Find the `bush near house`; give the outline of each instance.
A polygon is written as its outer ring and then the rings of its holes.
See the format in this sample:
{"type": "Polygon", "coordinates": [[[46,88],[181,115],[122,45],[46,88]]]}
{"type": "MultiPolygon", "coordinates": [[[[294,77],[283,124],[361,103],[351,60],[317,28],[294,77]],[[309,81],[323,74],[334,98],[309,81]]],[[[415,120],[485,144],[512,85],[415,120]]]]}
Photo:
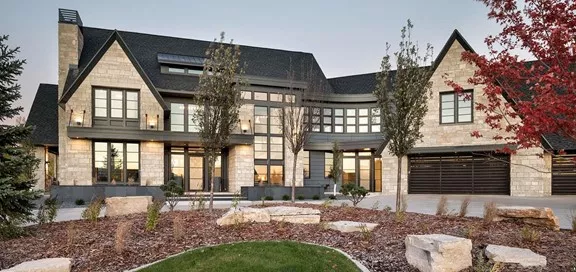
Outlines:
{"type": "Polygon", "coordinates": [[[363,187],[356,184],[349,183],[343,185],[340,190],[340,193],[348,198],[352,203],[354,207],[365,198],[368,194],[368,190],[363,187]]]}

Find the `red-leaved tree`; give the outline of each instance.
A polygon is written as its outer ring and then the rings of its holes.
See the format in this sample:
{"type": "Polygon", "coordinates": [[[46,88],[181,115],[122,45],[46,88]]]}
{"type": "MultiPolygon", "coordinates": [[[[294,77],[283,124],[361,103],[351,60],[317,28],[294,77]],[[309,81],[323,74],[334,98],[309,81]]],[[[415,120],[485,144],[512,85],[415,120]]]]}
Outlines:
{"type": "MultiPolygon", "coordinates": [[[[490,9],[488,17],[495,20],[504,28],[497,36],[490,36],[485,39],[489,52],[486,56],[470,52],[463,53],[462,59],[478,66],[473,77],[469,79],[469,83],[485,85],[483,94],[487,99],[487,103],[476,103],[475,108],[488,114],[484,121],[497,131],[496,140],[505,140],[511,144],[517,144],[520,148],[541,147],[541,136],[549,134],[557,134],[576,141],[576,0],[525,0],[523,6],[518,6],[517,0],[479,0],[490,9]],[[528,61],[522,59],[516,54],[520,51],[528,51],[534,59],[528,61]]],[[[456,83],[447,82],[457,90],[462,90],[456,83]]],[[[479,132],[473,131],[472,136],[483,137],[479,132]]]]}

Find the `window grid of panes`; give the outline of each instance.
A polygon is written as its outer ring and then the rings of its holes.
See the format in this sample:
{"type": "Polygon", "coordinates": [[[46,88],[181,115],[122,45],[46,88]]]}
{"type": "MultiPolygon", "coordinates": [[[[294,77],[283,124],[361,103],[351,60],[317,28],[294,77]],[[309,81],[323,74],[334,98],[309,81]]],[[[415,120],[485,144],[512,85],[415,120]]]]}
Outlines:
{"type": "Polygon", "coordinates": [[[132,91],[108,89],[102,89],[98,88],[94,90],[94,117],[113,118],[138,119],[139,100],[137,91],[132,91]]]}
{"type": "Polygon", "coordinates": [[[314,132],[337,133],[377,133],[381,131],[381,118],[379,108],[338,108],[314,107],[312,108],[305,108],[305,122],[312,119],[311,130],[314,132]]]}
{"type": "Polygon", "coordinates": [[[466,91],[459,94],[454,92],[444,93],[440,94],[440,123],[444,124],[457,123],[467,123],[472,122],[472,91],[466,91]]]}

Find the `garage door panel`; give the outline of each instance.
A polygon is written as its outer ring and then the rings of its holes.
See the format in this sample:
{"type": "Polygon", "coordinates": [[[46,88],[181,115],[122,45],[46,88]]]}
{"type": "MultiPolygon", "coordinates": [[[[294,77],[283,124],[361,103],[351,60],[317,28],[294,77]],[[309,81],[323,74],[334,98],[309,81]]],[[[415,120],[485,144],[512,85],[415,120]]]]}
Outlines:
{"type": "Polygon", "coordinates": [[[566,154],[568,155],[557,156],[553,157],[552,162],[552,194],[557,195],[576,195],[576,154],[566,154]]]}
{"type": "Polygon", "coordinates": [[[489,155],[463,153],[461,154],[439,155],[429,156],[425,155],[409,157],[409,173],[408,192],[412,194],[423,193],[464,194],[509,194],[509,184],[510,179],[509,170],[509,155],[489,155]]]}

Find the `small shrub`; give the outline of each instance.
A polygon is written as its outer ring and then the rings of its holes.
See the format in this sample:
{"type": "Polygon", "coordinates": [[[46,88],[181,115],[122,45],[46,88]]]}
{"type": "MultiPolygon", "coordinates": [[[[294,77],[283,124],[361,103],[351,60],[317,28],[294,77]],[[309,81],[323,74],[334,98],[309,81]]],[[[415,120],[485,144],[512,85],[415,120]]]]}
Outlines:
{"type": "Polygon", "coordinates": [[[333,202],[334,201],[330,199],[326,199],[326,201],[325,199],[322,205],[323,208],[328,208],[333,202]]]}
{"type": "Polygon", "coordinates": [[[476,261],[473,267],[472,267],[474,272],[497,272],[501,271],[502,264],[499,262],[492,264],[486,259],[482,253],[480,253],[477,257],[476,261]]]}
{"type": "Polygon", "coordinates": [[[524,242],[535,243],[540,241],[541,233],[538,231],[531,228],[527,226],[524,226],[520,231],[520,233],[521,237],[524,242]]]}
{"type": "Polygon", "coordinates": [[[329,195],[329,197],[328,198],[332,200],[336,200],[338,198],[334,195],[329,195]]]}
{"type": "Polygon", "coordinates": [[[437,205],[436,215],[439,216],[443,216],[447,215],[448,211],[447,204],[447,200],[448,200],[446,196],[441,196],[441,197],[437,205]]]}
{"type": "Polygon", "coordinates": [[[468,209],[471,199],[470,197],[465,197],[462,201],[460,206],[460,210],[458,216],[460,217],[464,217],[467,215],[468,211],[468,209]]]}
{"type": "Polygon", "coordinates": [[[362,239],[366,241],[371,239],[370,238],[372,237],[372,233],[371,232],[366,225],[367,224],[361,224],[360,226],[360,230],[362,237],[362,239]]]}
{"type": "Polygon", "coordinates": [[[203,210],[205,209],[206,201],[203,195],[201,193],[199,196],[198,194],[197,202],[197,206],[198,210],[203,210]]]}
{"type": "Polygon", "coordinates": [[[462,230],[462,236],[463,236],[467,238],[472,240],[472,239],[476,238],[477,234],[475,227],[473,225],[469,225],[463,229],[462,230]]]}
{"type": "Polygon", "coordinates": [[[483,217],[484,221],[485,224],[489,224],[492,222],[493,222],[497,215],[497,207],[495,203],[491,201],[492,202],[488,202],[484,203],[484,213],[483,217]]]}
{"type": "Polygon", "coordinates": [[[312,199],[315,200],[319,200],[320,198],[320,196],[318,195],[313,195],[312,199]]]}
{"type": "Polygon", "coordinates": [[[93,198],[86,209],[81,214],[82,218],[90,221],[94,223],[98,222],[97,221],[103,205],[103,199],[101,198],[93,198]]]}
{"type": "Polygon", "coordinates": [[[85,200],[83,199],[76,199],[75,201],[75,205],[80,206],[86,205],[85,204],[85,200]]]}
{"type": "Polygon", "coordinates": [[[282,200],[287,201],[288,201],[292,198],[288,195],[286,194],[282,196],[282,200]]]}
{"type": "Polygon", "coordinates": [[[180,240],[184,235],[184,219],[180,216],[175,216],[173,219],[173,235],[176,240],[180,240]]]}
{"type": "Polygon", "coordinates": [[[45,199],[44,203],[40,205],[37,214],[37,218],[36,220],[39,225],[46,223],[50,223],[54,222],[55,218],[56,218],[59,206],[59,203],[56,197],[50,197],[46,199],[45,199]]]}
{"type": "Polygon", "coordinates": [[[372,210],[378,210],[380,202],[378,201],[376,201],[376,203],[375,201],[371,207],[372,210]]]}
{"type": "Polygon", "coordinates": [[[125,221],[118,224],[115,235],[115,244],[114,246],[116,253],[120,254],[124,251],[126,243],[129,238],[130,234],[130,230],[132,226],[132,221],[125,221]]]}
{"type": "Polygon", "coordinates": [[[6,240],[23,236],[27,234],[26,230],[13,220],[14,221],[11,221],[0,223],[0,240],[6,240]]]}
{"type": "Polygon", "coordinates": [[[160,212],[163,205],[163,203],[159,201],[154,201],[154,202],[148,205],[147,212],[146,231],[151,231],[155,229],[158,223],[158,220],[160,216],[160,212]]]}
{"type": "Polygon", "coordinates": [[[342,186],[340,192],[349,199],[352,203],[354,207],[356,207],[358,203],[362,201],[368,194],[368,190],[361,186],[356,185],[358,184],[347,183],[342,186]]]}
{"type": "Polygon", "coordinates": [[[170,211],[173,211],[179,201],[181,196],[185,193],[184,192],[183,188],[176,182],[177,181],[171,180],[166,184],[160,185],[160,189],[164,192],[164,195],[170,211]]]}
{"type": "Polygon", "coordinates": [[[306,198],[302,195],[298,195],[296,198],[301,201],[305,199],[306,198]]]}
{"type": "Polygon", "coordinates": [[[234,208],[235,211],[238,207],[240,202],[241,196],[239,192],[235,192],[232,199],[231,208],[234,208]]]}
{"type": "Polygon", "coordinates": [[[340,207],[342,208],[346,208],[349,207],[348,203],[342,202],[344,203],[341,203],[340,207]]]}
{"type": "Polygon", "coordinates": [[[267,201],[271,201],[275,199],[271,196],[266,196],[264,199],[267,201]]]}

